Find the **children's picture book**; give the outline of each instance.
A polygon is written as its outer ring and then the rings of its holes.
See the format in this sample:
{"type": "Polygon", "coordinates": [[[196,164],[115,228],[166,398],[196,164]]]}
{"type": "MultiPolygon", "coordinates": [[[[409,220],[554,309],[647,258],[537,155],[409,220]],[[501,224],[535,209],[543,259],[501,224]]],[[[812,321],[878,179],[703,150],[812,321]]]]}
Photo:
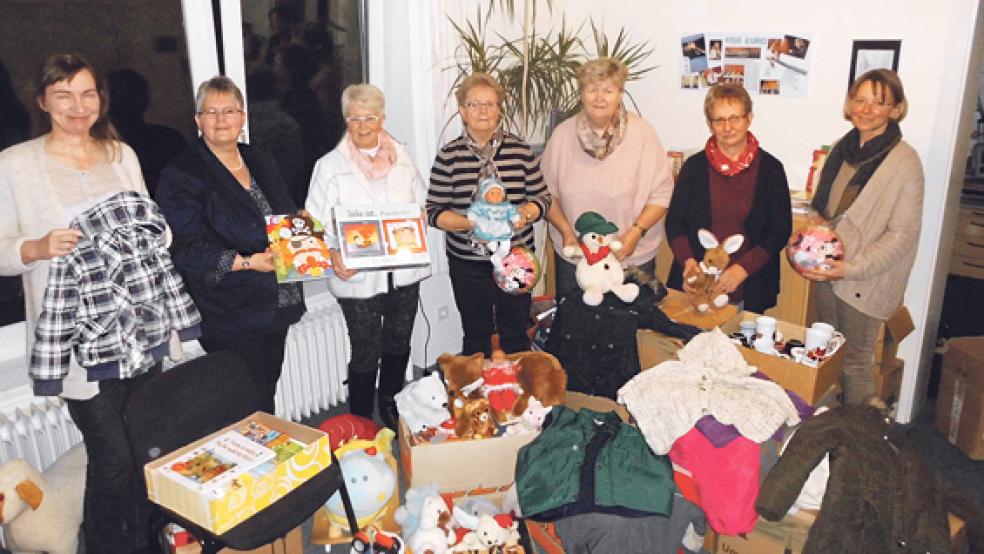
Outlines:
{"type": "Polygon", "coordinates": [[[238,432],[247,438],[273,451],[275,455],[275,462],[279,463],[288,459],[302,450],[306,446],[286,433],[272,429],[258,422],[251,420],[238,429],[238,432]]]}
{"type": "Polygon", "coordinates": [[[426,265],[430,263],[426,233],[426,227],[421,207],[415,204],[375,206],[335,206],[334,216],[341,254],[347,268],[367,270],[396,268],[426,265]]]}
{"type": "Polygon", "coordinates": [[[275,254],[275,271],[278,282],[291,282],[327,278],[331,273],[329,251],[324,239],[324,227],[320,221],[313,217],[296,215],[275,215],[266,217],[266,230],[271,249],[275,254]]]}
{"type": "Polygon", "coordinates": [[[247,438],[240,433],[228,431],[189,451],[156,470],[173,480],[189,488],[208,492],[211,496],[222,497],[223,488],[237,477],[267,464],[275,459],[276,455],[275,451],[247,438]]]}

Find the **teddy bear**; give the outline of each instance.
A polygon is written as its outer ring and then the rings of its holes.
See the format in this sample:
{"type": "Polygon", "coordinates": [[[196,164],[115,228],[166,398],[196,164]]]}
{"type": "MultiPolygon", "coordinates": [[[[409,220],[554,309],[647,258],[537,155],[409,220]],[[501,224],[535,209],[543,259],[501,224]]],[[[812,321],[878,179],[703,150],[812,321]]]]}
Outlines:
{"type": "Polygon", "coordinates": [[[704,256],[699,265],[699,272],[684,276],[688,284],[697,290],[689,296],[689,300],[694,309],[701,313],[707,312],[713,308],[720,308],[726,305],[729,299],[727,294],[720,294],[714,295],[712,291],[722,273],[727,267],[730,261],[730,255],[739,250],[745,238],[739,234],[732,235],[721,242],[709,231],[705,229],[698,229],[698,240],[705,250],[704,256]]]}
{"type": "Polygon", "coordinates": [[[492,413],[489,400],[485,398],[479,398],[465,400],[461,416],[456,419],[455,435],[460,439],[479,439],[491,437],[494,433],[496,425],[492,413]]]}
{"type": "Polygon", "coordinates": [[[464,535],[461,541],[454,547],[453,552],[489,551],[494,548],[503,549],[517,545],[520,538],[518,530],[518,522],[509,514],[483,514],[478,517],[473,530],[464,535]]]}
{"type": "Polygon", "coordinates": [[[509,436],[516,435],[520,435],[540,432],[547,414],[549,414],[553,407],[544,407],[536,397],[530,397],[528,403],[527,407],[518,421],[506,427],[504,435],[509,436]]]}
{"type": "Polygon", "coordinates": [[[583,300],[586,305],[597,306],[602,302],[605,293],[612,292],[625,303],[632,303],[640,292],[637,284],[624,282],[625,276],[621,263],[614,254],[622,248],[621,242],[612,236],[620,229],[597,212],[589,211],[580,215],[575,223],[575,228],[578,233],[579,249],[572,246],[565,246],[562,251],[567,258],[580,257],[577,264],[575,274],[578,285],[583,291],[583,300]]]}
{"type": "Polygon", "coordinates": [[[449,417],[447,391],[439,373],[434,372],[429,375],[406,385],[402,391],[395,396],[398,412],[412,434],[416,434],[431,428],[437,427],[449,417]]]}
{"type": "Polygon", "coordinates": [[[87,460],[85,448],[81,443],[67,451],[42,474],[21,458],[12,460],[0,466],[0,520],[3,524],[6,545],[13,553],[46,552],[50,554],[76,554],[78,547],[78,529],[83,519],[83,498],[87,460]]]}
{"type": "Polygon", "coordinates": [[[457,540],[457,536],[453,528],[454,521],[450,511],[453,507],[453,501],[450,495],[444,495],[432,494],[423,500],[418,527],[409,538],[408,543],[414,553],[425,554],[445,554],[457,540]]]}
{"type": "Polygon", "coordinates": [[[521,417],[527,408],[531,397],[536,397],[542,406],[554,406],[563,404],[566,396],[567,375],[557,358],[550,353],[538,351],[530,351],[507,355],[507,359],[513,359],[519,361],[520,369],[517,375],[517,380],[522,392],[513,407],[512,413],[514,417],[521,417]]]}
{"type": "Polygon", "coordinates": [[[456,420],[460,415],[465,399],[476,399],[481,397],[481,388],[484,383],[482,376],[484,365],[484,353],[478,353],[468,356],[462,356],[445,353],[438,357],[437,362],[445,379],[450,413],[456,420]]]}
{"type": "Polygon", "coordinates": [[[399,524],[404,535],[408,537],[412,536],[420,525],[420,519],[425,501],[431,496],[438,495],[439,491],[439,486],[435,483],[408,488],[405,494],[405,502],[394,512],[394,520],[399,524]]]}

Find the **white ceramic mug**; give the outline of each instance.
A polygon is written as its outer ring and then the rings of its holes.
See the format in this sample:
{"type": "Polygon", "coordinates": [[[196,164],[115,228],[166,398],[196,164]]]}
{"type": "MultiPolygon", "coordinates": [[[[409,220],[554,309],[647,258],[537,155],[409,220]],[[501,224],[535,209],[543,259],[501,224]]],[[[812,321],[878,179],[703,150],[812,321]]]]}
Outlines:
{"type": "Polygon", "coordinates": [[[756,322],[752,320],[745,320],[740,322],[740,330],[741,334],[745,337],[745,343],[750,346],[754,344],[754,342],[756,331],[756,322]]]}
{"type": "Polygon", "coordinates": [[[765,336],[763,336],[756,339],[754,343],[754,349],[759,352],[770,355],[778,355],[778,353],[774,346],[773,340],[765,336]]]}
{"type": "Polygon", "coordinates": [[[775,338],[777,322],[775,318],[768,316],[760,316],[755,320],[756,326],[756,336],[768,338],[769,342],[774,342],[775,338]]]}
{"type": "Polygon", "coordinates": [[[827,323],[818,321],[819,322],[814,322],[810,328],[823,330],[827,332],[832,336],[833,336],[836,330],[835,330],[834,326],[827,323]]]}
{"type": "Polygon", "coordinates": [[[818,349],[826,355],[832,335],[831,333],[823,329],[811,328],[806,330],[804,345],[806,352],[809,353],[818,349]]]}

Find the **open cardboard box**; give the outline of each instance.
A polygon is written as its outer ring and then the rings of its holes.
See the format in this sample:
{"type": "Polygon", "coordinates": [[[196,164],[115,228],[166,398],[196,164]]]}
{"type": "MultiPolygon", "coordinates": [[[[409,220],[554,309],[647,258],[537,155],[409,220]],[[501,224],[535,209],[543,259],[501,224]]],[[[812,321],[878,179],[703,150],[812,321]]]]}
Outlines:
{"type": "Polygon", "coordinates": [[[914,323],[908,310],[905,306],[901,306],[885,321],[880,330],[875,345],[875,363],[879,365],[891,365],[897,357],[899,345],[914,329],[914,323]]]}
{"type": "Polygon", "coordinates": [[[278,500],[331,464],[331,455],[328,436],[324,432],[261,412],[256,412],[246,418],[145,465],[144,471],[150,500],[175,512],[219,536],[278,500]],[[185,486],[156,470],[195,448],[224,433],[238,429],[251,420],[256,421],[274,430],[284,433],[305,444],[303,449],[288,459],[277,464],[274,470],[260,477],[247,472],[229,483],[225,494],[220,498],[214,498],[201,491],[185,486]]]}
{"type": "MultiPolygon", "coordinates": [[[[815,404],[837,381],[841,368],[846,348],[843,344],[834,354],[828,357],[815,368],[792,360],[762,353],[750,348],[738,346],[747,363],[757,368],[782,387],[795,393],[808,403],[815,404]]],[[[793,339],[804,340],[805,328],[788,322],[778,321],[777,328],[785,340],[793,339]]],[[[754,320],[760,315],[752,312],[743,312],[734,316],[720,327],[727,334],[738,332],[742,320],[754,320]]]]}
{"type": "Polygon", "coordinates": [[[953,444],[972,460],[984,460],[984,337],[961,337],[948,340],[949,349],[943,357],[943,370],[937,401],[936,428],[953,444]]]}

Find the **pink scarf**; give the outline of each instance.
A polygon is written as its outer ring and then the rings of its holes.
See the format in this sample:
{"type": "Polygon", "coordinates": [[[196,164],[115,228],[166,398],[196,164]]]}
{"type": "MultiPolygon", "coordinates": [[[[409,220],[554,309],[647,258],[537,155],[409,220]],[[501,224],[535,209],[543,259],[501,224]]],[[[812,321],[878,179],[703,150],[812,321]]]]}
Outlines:
{"type": "Polygon", "coordinates": [[[752,133],[748,131],[746,149],[740,154],[736,160],[731,160],[719,150],[712,135],[708,140],[705,147],[706,155],[711,166],[720,174],[730,177],[738,174],[750,167],[758,154],[759,148],[759,143],[752,133]]]}
{"type": "Polygon", "coordinates": [[[366,178],[371,181],[385,178],[393,167],[397,159],[397,155],[392,137],[384,130],[380,130],[378,141],[379,148],[375,156],[370,157],[356,146],[352,139],[350,134],[346,133],[346,139],[349,145],[353,161],[366,178]]]}

